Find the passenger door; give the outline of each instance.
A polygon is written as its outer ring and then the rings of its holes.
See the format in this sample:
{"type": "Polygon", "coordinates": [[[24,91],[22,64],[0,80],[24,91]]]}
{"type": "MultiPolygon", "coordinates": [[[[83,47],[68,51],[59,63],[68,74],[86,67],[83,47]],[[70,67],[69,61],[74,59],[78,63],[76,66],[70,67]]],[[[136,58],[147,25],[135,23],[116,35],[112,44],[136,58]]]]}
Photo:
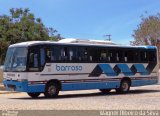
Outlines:
{"type": "Polygon", "coordinates": [[[34,47],[29,48],[28,59],[28,72],[29,70],[28,77],[28,81],[39,81],[39,78],[41,69],[40,60],[41,62],[40,58],[41,60],[40,51],[40,50],[38,46],[34,46],[34,47]]]}

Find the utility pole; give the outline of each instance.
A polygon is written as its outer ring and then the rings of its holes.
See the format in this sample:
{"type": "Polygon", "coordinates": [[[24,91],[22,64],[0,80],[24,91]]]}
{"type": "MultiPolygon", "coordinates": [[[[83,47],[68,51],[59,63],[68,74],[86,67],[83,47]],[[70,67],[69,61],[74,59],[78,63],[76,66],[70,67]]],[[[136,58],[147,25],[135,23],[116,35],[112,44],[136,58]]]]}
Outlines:
{"type": "Polygon", "coordinates": [[[109,33],[107,36],[107,34],[103,36],[107,37],[109,38],[105,40],[111,41],[111,35],[109,33]]]}

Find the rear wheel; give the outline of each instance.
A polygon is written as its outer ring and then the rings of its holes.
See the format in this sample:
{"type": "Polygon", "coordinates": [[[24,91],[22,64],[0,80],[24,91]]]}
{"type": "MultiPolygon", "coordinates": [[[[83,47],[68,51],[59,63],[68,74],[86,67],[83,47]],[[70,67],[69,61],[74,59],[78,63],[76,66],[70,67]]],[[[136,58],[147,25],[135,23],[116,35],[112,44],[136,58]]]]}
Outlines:
{"type": "Polygon", "coordinates": [[[106,94],[110,92],[112,90],[110,89],[98,89],[104,94],[106,94]]]}
{"type": "Polygon", "coordinates": [[[120,87],[121,88],[116,89],[116,92],[119,93],[128,93],[130,89],[130,81],[128,80],[122,80],[120,87]]]}
{"type": "Polygon", "coordinates": [[[36,98],[41,94],[39,93],[27,93],[30,97],[35,98],[36,98]]]}
{"type": "Polygon", "coordinates": [[[45,90],[45,94],[44,92],[45,97],[50,98],[54,98],[58,96],[59,92],[59,88],[58,84],[57,84],[54,82],[51,82],[47,83],[45,90]]]}

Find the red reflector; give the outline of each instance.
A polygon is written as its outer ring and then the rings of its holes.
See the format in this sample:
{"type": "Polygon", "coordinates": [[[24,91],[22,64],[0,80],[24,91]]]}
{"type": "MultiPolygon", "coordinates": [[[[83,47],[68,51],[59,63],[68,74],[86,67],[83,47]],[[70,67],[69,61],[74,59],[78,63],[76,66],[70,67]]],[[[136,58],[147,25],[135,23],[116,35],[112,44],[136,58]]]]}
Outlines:
{"type": "Polygon", "coordinates": [[[35,82],[33,81],[31,81],[30,84],[35,84],[35,82]]]}

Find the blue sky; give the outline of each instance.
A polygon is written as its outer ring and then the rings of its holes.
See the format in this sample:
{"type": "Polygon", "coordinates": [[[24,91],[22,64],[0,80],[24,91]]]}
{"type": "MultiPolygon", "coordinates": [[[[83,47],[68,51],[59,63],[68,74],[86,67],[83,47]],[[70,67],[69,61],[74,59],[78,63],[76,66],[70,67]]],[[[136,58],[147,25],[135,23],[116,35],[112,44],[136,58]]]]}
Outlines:
{"type": "Polygon", "coordinates": [[[140,16],[146,12],[147,10],[148,14],[146,15],[154,15],[160,11],[160,0],[0,0],[0,15],[5,14],[9,14],[9,8],[29,8],[31,12],[35,14],[35,17],[40,17],[45,25],[48,27],[52,27],[56,29],[63,37],[68,38],[94,39],[98,39],[103,40],[105,39],[104,34],[111,34],[112,41],[116,43],[124,44],[128,44],[133,39],[131,35],[133,34],[133,30],[137,28],[137,26],[140,22],[140,16]]]}

